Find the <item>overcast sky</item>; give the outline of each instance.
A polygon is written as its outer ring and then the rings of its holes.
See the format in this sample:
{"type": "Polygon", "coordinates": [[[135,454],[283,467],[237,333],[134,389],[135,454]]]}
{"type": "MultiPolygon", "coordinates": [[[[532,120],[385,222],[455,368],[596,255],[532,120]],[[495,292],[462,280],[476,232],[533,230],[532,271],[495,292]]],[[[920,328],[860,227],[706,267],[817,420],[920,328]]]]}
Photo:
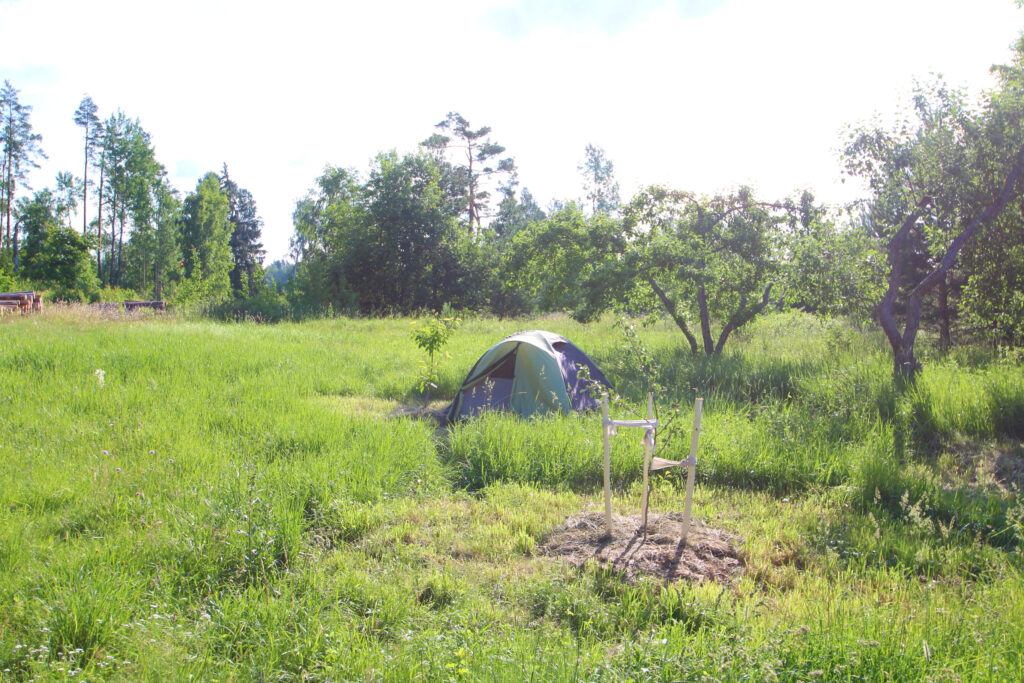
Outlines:
{"type": "Polygon", "coordinates": [[[990,84],[989,65],[1007,61],[1024,17],[1012,0],[777,0],[488,0],[343,2],[177,0],[166,4],[136,0],[0,0],[0,76],[20,90],[49,159],[31,178],[35,190],[51,185],[58,170],[82,171],[81,130],[73,124],[73,113],[85,93],[92,96],[104,118],[119,108],[150,132],[158,155],[178,190],[190,192],[202,174],[227,163],[233,178],[253,194],[266,225],[263,238],[270,261],[286,254],[294,205],[328,163],[365,171],[375,153],[386,150],[412,151],[450,111],[460,112],[475,127],[492,126],[492,137],[516,159],[521,181],[542,203],[582,196],[578,167],[588,142],[601,146],[614,163],[624,199],[643,185],[658,183],[707,193],[745,183],[774,198],[808,187],[825,201],[846,201],[855,190],[841,183],[836,153],[843,127],[904,104],[914,80],[938,73],[977,92],[990,84]]]}

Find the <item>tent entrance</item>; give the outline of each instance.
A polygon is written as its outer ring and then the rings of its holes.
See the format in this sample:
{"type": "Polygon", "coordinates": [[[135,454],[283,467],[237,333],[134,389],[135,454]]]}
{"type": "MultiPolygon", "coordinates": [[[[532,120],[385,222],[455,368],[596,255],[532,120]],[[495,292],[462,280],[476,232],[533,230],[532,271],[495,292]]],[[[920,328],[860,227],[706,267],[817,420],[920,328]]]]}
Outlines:
{"type": "Polygon", "coordinates": [[[486,368],[475,378],[465,383],[462,389],[459,415],[474,417],[484,410],[491,409],[499,409],[510,410],[517,355],[519,344],[486,368]]]}

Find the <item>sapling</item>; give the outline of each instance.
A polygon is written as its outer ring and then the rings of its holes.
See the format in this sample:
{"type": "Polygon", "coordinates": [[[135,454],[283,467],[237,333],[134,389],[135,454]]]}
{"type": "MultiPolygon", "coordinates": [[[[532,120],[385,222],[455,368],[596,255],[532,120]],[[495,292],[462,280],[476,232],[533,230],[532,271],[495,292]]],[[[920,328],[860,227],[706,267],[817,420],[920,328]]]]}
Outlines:
{"type": "Polygon", "coordinates": [[[452,315],[450,307],[446,304],[442,309],[441,313],[434,316],[415,329],[410,333],[416,345],[428,354],[428,361],[421,367],[417,385],[420,392],[424,394],[424,404],[429,404],[431,389],[436,389],[438,385],[439,375],[438,371],[443,348],[448,342],[461,323],[461,318],[452,315]]]}

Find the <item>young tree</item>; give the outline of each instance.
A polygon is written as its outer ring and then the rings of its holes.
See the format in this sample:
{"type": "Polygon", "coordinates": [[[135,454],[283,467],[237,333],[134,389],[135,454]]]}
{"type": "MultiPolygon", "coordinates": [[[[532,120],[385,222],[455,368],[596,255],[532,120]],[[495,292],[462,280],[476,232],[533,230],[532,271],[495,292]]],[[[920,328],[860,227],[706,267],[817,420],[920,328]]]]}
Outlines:
{"type": "Polygon", "coordinates": [[[88,229],[87,208],[88,191],[90,183],[88,173],[90,166],[95,166],[97,151],[101,142],[102,129],[98,115],[98,107],[87,94],[82,100],[74,115],[74,123],[84,129],[84,160],[82,190],[83,235],[87,233],[88,229]]]}
{"type": "Polygon", "coordinates": [[[47,189],[36,193],[31,200],[20,200],[18,209],[19,219],[25,229],[24,272],[27,277],[45,286],[53,288],[58,298],[80,300],[91,298],[97,291],[97,280],[91,270],[88,239],[69,226],[63,225],[60,216],[60,199],[47,189]]]}
{"type": "Polygon", "coordinates": [[[517,241],[513,253],[523,261],[520,271],[540,273],[550,298],[541,302],[551,306],[569,306],[579,320],[591,320],[618,302],[629,301],[635,308],[651,310],[662,308],[678,326],[694,354],[719,355],[731,334],[763,311],[772,301],[773,287],[786,276],[783,226],[790,221],[790,207],[758,201],[746,187],[728,195],[706,197],[652,186],[637,194],[627,208],[622,222],[600,212],[585,218],[579,206],[569,204],[517,241]],[[712,327],[717,320],[724,323],[716,337],[712,327]]]}
{"type": "Polygon", "coordinates": [[[928,89],[917,88],[913,111],[891,130],[872,125],[851,131],[844,152],[847,172],[867,179],[874,195],[866,208],[866,218],[888,244],[888,286],[877,308],[878,318],[892,348],[895,376],[912,380],[921,366],[915,354],[915,344],[921,321],[924,299],[946,277],[967,242],[994,222],[1017,195],[1024,172],[1024,108],[1020,94],[1024,89],[1024,39],[1018,43],[1014,64],[997,69],[1001,85],[987,96],[981,111],[973,111],[962,92],[949,90],[940,83],[928,89]],[[908,278],[908,256],[914,243],[922,243],[931,259],[920,277],[908,278]]]}
{"type": "Polygon", "coordinates": [[[70,228],[72,215],[77,207],[78,180],[69,172],[58,172],[56,179],[56,195],[58,202],[58,208],[57,215],[59,220],[70,228]]]}
{"type": "Polygon", "coordinates": [[[486,188],[489,179],[503,175],[514,178],[515,170],[514,160],[510,157],[499,159],[505,148],[489,139],[491,128],[486,126],[473,131],[467,120],[456,112],[449,112],[446,118],[435,126],[445,133],[436,133],[420,143],[433,153],[437,161],[441,161],[446,150],[461,150],[466,163],[453,165],[452,192],[457,194],[467,218],[467,227],[470,235],[479,234],[482,228],[482,220],[486,214],[490,193],[486,188]]]}
{"type": "Polygon", "coordinates": [[[13,253],[15,264],[17,264],[18,239],[16,226],[12,243],[12,210],[19,181],[25,189],[30,189],[25,181],[28,171],[32,168],[38,168],[37,158],[47,158],[40,146],[41,135],[32,132],[30,116],[33,107],[20,103],[18,97],[19,91],[13,87],[9,81],[5,81],[0,91],[0,139],[2,143],[2,153],[0,185],[0,203],[6,219],[6,225],[3,243],[8,246],[13,245],[13,253]]]}
{"type": "Polygon", "coordinates": [[[182,203],[176,190],[163,178],[156,190],[156,209],[154,239],[153,266],[154,300],[162,300],[165,287],[181,277],[182,203]]]}
{"type": "Polygon", "coordinates": [[[227,195],[221,190],[219,177],[211,171],[199,181],[195,191],[185,198],[182,211],[183,224],[184,277],[201,286],[208,303],[215,303],[228,297],[230,293],[230,273],[232,266],[230,239],[231,230],[228,218],[230,207],[227,195]]]}

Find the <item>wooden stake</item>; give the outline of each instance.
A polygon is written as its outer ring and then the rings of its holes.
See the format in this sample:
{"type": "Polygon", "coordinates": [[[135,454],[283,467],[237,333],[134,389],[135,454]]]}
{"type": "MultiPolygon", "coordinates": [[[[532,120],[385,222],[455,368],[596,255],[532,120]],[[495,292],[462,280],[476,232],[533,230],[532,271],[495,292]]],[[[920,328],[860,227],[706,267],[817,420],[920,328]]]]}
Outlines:
{"type": "MultiPolygon", "coordinates": [[[[648,517],[649,497],[649,477],[650,465],[653,454],[653,450],[646,436],[645,432],[644,444],[645,450],[643,469],[642,518],[641,531],[646,535],[648,517]]],[[[647,417],[649,421],[654,419],[653,410],[653,392],[649,394],[647,417]]]]}
{"type": "Polygon", "coordinates": [[[684,543],[690,529],[692,502],[695,480],[695,464],[699,438],[703,404],[703,398],[696,398],[695,405],[694,426],[693,430],[690,453],[687,466],[687,480],[682,539],[684,543]]]}
{"type": "Polygon", "coordinates": [[[609,538],[613,536],[611,506],[610,475],[610,443],[609,426],[605,421],[609,419],[608,396],[607,392],[602,394],[603,435],[604,457],[604,483],[605,505],[605,512],[607,528],[607,534],[609,538]]]}

